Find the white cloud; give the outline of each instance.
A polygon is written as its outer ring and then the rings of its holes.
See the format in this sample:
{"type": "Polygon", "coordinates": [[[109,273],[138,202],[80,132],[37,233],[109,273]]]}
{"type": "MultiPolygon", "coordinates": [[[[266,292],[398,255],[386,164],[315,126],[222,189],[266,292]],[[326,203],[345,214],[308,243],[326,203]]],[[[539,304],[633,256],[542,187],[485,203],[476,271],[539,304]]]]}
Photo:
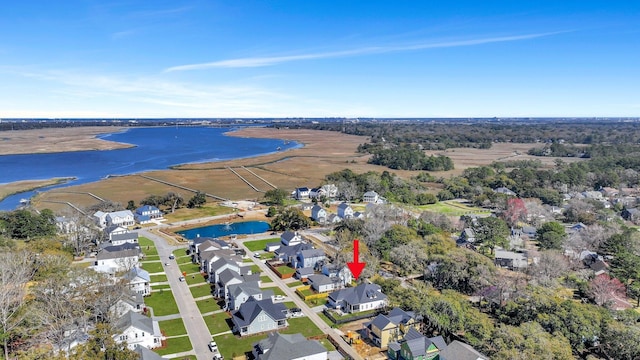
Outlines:
{"type": "Polygon", "coordinates": [[[308,60],[345,57],[363,55],[411,51],[440,48],[446,48],[479,45],[493,43],[517,41],[532,39],[559,34],[560,32],[550,32],[546,33],[542,33],[497,37],[452,41],[426,43],[410,45],[366,47],[362,48],[340,51],[315,53],[284,56],[262,57],[255,57],[232,59],[203,63],[183,65],[176,66],[165,69],[164,72],[199,70],[214,68],[237,68],[270,66],[288,62],[308,60]]]}

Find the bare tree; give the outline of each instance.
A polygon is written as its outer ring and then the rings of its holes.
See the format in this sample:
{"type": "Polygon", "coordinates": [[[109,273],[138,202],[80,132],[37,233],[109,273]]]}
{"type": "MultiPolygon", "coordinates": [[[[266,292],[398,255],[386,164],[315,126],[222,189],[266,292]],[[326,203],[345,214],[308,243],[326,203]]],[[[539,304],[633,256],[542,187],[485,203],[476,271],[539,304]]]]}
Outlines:
{"type": "Polygon", "coordinates": [[[4,353],[4,358],[9,360],[9,347],[8,342],[11,337],[11,333],[14,328],[18,326],[24,314],[22,310],[25,304],[26,289],[27,283],[31,280],[33,273],[31,256],[25,252],[7,252],[5,253],[0,253],[0,290],[0,327],[1,325],[4,353]]]}
{"type": "Polygon", "coordinates": [[[527,212],[527,221],[535,227],[539,227],[544,223],[550,221],[554,219],[553,215],[548,209],[544,207],[539,199],[528,199],[524,201],[527,212]]]}
{"type": "Polygon", "coordinates": [[[164,204],[170,206],[171,210],[171,213],[174,213],[175,209],[184,203],[184,199],[181,195],[174,192],[168,192],[164,198],[164,204]]]}
{"type": "Polygon", "coordinates": [[[602,274],[595,277],[589,284],[589,293],[597,305],[608,305],[614,302],[618,299],[625,299],[625,286],[616,278],[612,278],[606,274],[602,274]]]}
{"type": "Polygon", "coordinates": [[[358,188],[355,183],[344,181],[342,181],[337,184],[339,191],[340,196],[347,202],[351,202],[353,199],[357,197],[359,192],[358,188]]]}
{"type": "Polygon", "coordinates": [[[548,287],[552,286],[556,279],[566,274],[569,270],[569,263],[565,256],[563,256],[560,252],[551,250],[541,252],[537,263],[531,265],[531,266],[528,270],[533,279],[542,285],[548,287]]]}

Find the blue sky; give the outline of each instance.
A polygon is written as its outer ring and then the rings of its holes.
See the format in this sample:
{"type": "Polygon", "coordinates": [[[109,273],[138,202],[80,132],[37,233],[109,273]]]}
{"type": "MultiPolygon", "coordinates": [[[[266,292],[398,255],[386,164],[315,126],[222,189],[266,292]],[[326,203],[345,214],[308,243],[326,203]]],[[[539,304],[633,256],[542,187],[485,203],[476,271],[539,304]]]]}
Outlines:
{"type": "Polygon", "coordinates": [[[0,11],[0,118],[25,117],[456,117],[515,116],[640,116],[640,2],[636,1],[310,1],[176,0],[168,1],[37,0],[4,2],[0,11]]]}

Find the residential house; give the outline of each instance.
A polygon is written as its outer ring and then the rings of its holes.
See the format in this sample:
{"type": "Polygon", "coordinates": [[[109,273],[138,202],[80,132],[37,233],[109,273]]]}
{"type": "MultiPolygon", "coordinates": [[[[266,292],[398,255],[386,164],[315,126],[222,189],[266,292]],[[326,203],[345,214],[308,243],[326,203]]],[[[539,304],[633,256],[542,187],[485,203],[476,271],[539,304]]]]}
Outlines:
{"type": "Polygon", "coordinates": [[[211,270],[209,273],[209,282],[214,284],[219,281],[219,275],[225,270],[229,269],[239,274],[241,273],[241,268],[239,264],[231,259],[227,257],[221,257],[209,266],[211,270]]]}
{"type": "Polygon", "coordinates": [[[309,190],[309,198],[312,199],[317,199],[321,197],[326,196],[326,193],[324,189],[320,188],[313,188],[309,190]]]}
{"type": "Polygon", "coordinates": [[[126,228],[118,225],[112,225],[106,227],[103,232],[108,240],[111,241],[113,235],[124,234],[130,231],[126,228]]]}
{"type": "Polygon", "coordinates": [[[96,271],[114,275],[118,272],[127,271],[138,266],[140,257],[140,249],[138,246],[128,243],[115,246],[109,246],[100,250],[96,256],[96,259],[92,268],[96,271]]]}
{"type": "Polygon", "coordinates": [[[493,189],[493,192],[509,196],[516,196],[516,193],[509,189],[505,187],[497,187],[499,188],[493,189]]]}
{"type": "Polygon", "coordinates": [[[130,311],[119,319],[116,323],[115,328],[117,332],[113,339],[118,343],[127,342],[127,347],[132,351],[137,345],[152,349],[161,346],[162,335],[157,321],[153,320],[146,316],[130,311]]]}
{"type": "Polygon", "coordinates": [[[464,228],[460,235],[456,241],[457,246],[469,248],[473,248],[476,240],[476,236],[474,230],[471,228],[464,228]]]}
{"type": "Polygon", "coordinates": [[[371,310],[384,308],[387,304],[387,296],[381,292],[380,286],[375,284],[368,284],[364,283],[354,287],[346,288],[332,292],[328,298],[329,305],[334,308],[341,310],[347,313],[352,313],[371,310]]]}
{"type": "Polygon", "coordinates": [[[343,202],[337,206],[337,215],[343,219],[349,219],[353,218],[354,211],[353,210],[350,205],[344,202],[343,202]]]}
{"type": "Polygon", "coordinates": [[[307,280],[309,276],[315,274],[315,272],[313,268],[297,268],[294,277],[301,281],[305,281],[307,280]]]}
{"type": "Polygon", "coordinates": [[[377,346],[384,350],[388,347],[389,342],[398,342],[404,339],[405,334],[411,329],[419,330],[421,321],[414,312],[408,312],[398,308],[393,308],[387,315],[379,314],[371,321],[363,324],[365,336],[377,346]]]}
{"type": "Polygon", "coordinates": [[[365,217],[365,213],[359,211],[355,211],[353,214],[353,218],[356,219],[364,219],[365,217]]]}
{"type": "Polygon", "coordinates": [[[111,212],[106,214],[106,225],[108,226],[112,225],[127,226],[134,226],[135,222],[133,213],[129,210],[123,210],[121,211],[111,212]]]}
{"type": "Polygon", "coordinates": [[[145,307],[144,298],[142,294],[131,294],[131,296],[125,296],[118,300],[109,310],[114,316],[114,318],[120,318],[130,311],[141,313],[145,307]]]}
{"type": "Polygon", "coordinates": [[[440,360],[487,360],[490,358],[485,355],[479,352],[469,345],[454,339],[445,349],[441,350],[440,355],[440,360]]]}
{"type": "Polygon", "coordinates": [[[110,240],[107,244],[114,245],[121,245],[127,243],[133,244],[137,246],[139,246],[138,241],[139,236],[137,232],[127,232],[123,233],[119,233],[111,235],[110,240]]]}
{"type": "Polygon", "coordinates": [[[320,274],[312,274],[307,277],[307,280],[310,285],[312,289],[319,293],[334,291],[343,287],[335,278],[331,278],[327,276],[320,274]]]}
{"type": "Polygon", "coordinates": [[[294,194],[295,199],[299,200],[308,199],[310,195],[310,191],[309,188],[305,187],[299,187],[301,188],[296,188],[294,194]]]}
{"type": "Polygon", "coordinates": [[[293,246],[299,244],[303,242],[303,239],[301,235],[296,231],[284,231],[280,238],[281,239],[281,243],[285,246],[293,246]]]}
{"type": "Polygon", "coordinates": [[[334,198],[338,196],[338,187],[334,184],[326,184],[322,186],[321,189],[328,198],[334,198]]]}
{"type": "Polygon", "coordinates": [[[302,334],[281,334],[276,332],[268,334],[267,338],[260,341],[253,346],[253,358],[257,360],[327,360],[329,356],[326,348],[316,340],[307,340],[302,334]]]}
{"type": "Polygon", "coordinates": [[[268,242],[265,247],[265,251],[269,252],[273,252],[277,250],[281,245],[283,243],[279,242],[268,242]]]}
{"type": "Polygon", "coordinates": [[[316,205],[312,207],[311,212],[311,218],[315,221],[322,223],[326,221],[327,215],[327,211],[322,206],[316,205]]]}
{"type": "Polygon", "coordinates": [[[341,222],[342,220],[342,218],[336,214],[334,214],[332,213],[327,216],[325,223],[328,224],[336,224],[341,222]]]}
{"type": "Polygon", "coordinates": [[[228,268],[219,273],[217,280],[215,283],[214,296],[219,298],[226,299],[228,296],[228,287],[235,284],[239,284],[243,283],[242,276],[237,272],[228,268]]]}
{"type": "Polygon", "coordinates": [[[296,255],[296,259],[295,268],[315,268],[319,261],[323,261],[326,257],[324,251],[319,249],[308,249],[299,251],[296,255]]]}
{"type": "Polygon", "coordinates": [[[537,236],[537,230],[535,227],[531,226],[523,226],[522,229],[522,234],[528,236],[528,237],[533,239],[534,238],[537,236]]]}
{"type": "Polygon", "coordinates": [[[162,219],[163,215],[161,211],[157,207],[150,205],[146,205],[140,207],[135,210],[135,219],[138,223],[143,224],[149,223],[156,219],[162,219]]]}
{"type": "MultiPolygon", "coordinates": [[[[440,336],[429,338],[426,337],[413,328],[410,328],[401,342],[393,342],[389,343],[387,352],[389,359],[396,360],[445,360],[440,353],[447,348],[446,341],[440,336]]],[[[453,358],[450,360],[461,360],[457,358],[453,358]]]]}
{"type": "Polygon", "coordinates": [[[139,359],[140,360],[164,360],[165,358],[150,350],[145,347],[138,345],[137,345],[134,350],[138,355],[139,359]]]}
{"type": "Polygon", "coordinates": [[[305,250],[312,249],[312,245],[304,243],[300,243],[293,246],[280,246],[275,252],[276,258],[287,264],[292,263],[290,264],[295,264],[297,261],[297,256],[299,252],[305,250]]]}
{"type": "Polygon", "coordinates": [[[202,254],[209,251],[230,250],[230,246],[224,241],[214,238],[201,238],[205,240],[199,243],[197,246],[193,255],[192,258],[195,259],[195,263],[202,263],[202,254]]]}
{"type": "Polygon", "coordinates": [[[496,248],[494,254],[494,261],[495,265],[512,270],[525,270],[528,266],[528,260],[527,253],[517,252],[508,251],[500,248],[496,248]]]}
{"type": "Polygon", "coordinates": [[[635,223],[636,222],[640,219],[640,209],[634,208],[626,208],[628,209],[624,209],[621,213],[621,215],[625,220],[630,221],[635,223]]]}
{"type": "Polygon", "coordinates": [[[228,286],[228,295],[225,300],[225,309],[228,311],[232,311],[239,310],[240,306],[250,298],[257,300],[269,299],[273,294],[273,290],[261,290],[259,281],[247,281],[239,284],[233,284],[228,286]]]}
{"type": "Polygon", "coordinates": [[[137,267],[134,267],[122,276],[125,281],[127,281],[132,292],[136,294],[140,294],[146,296],[151,294],[150,277],[149,273],[145,270],[137,267]]]}
{"type": "Polygon", "coordinates": [[[367,203],[371,203],[375,204],[379,203],[380,197],[380,196],[377,192],[373,191],[367,191],[369,192],[365,192],[363,196],[363,202],[367,203]]]}
{"type": "Polygon", "coordinates": [[[321,273],[331,278],[335,278],[339,280],[343,287],[348,285],[352,283],[354,279],[352,274],[350,270],[346,265],[342,266],[338,266],[324,261],[319,267],[321,273]]]}
{"type": "Polygon", "coordinates": [[[242,263],[242,257],[236,255],[234,250],[228,249],[222,249],[218,250],[211,250],[205,251],[200,253],[200,268],[202,273],[209,274],[213,272],[212,265],[221,258],[224,257],[238,263],[242,263]]]}
{"type": "Polygon", "coordinates": [[[100,211],[98,211],[93,214],[93,217],[97,225],[101,228],[103,228],[107,226],[106,218],[107,214],[107,213],[100,211]]]}
{"type": "Polygon", "coordinates": [[[59,216],[55,218],[55,224],[58,229],[59,232],[63,234],[69,234],[78,230],[78,227],[76,223],[73,219],[66,218],[65,216],[59,216]]]}
{"type": "Polygon", "coordinates": [[[249,335],[286,328],[288,325],[286,317],[287,307],[282,303],[273,303],[272,299],[256,300],[251,298],[242,304],[238,310],[232,313],[233,331],[241,336],[249,335]]]}

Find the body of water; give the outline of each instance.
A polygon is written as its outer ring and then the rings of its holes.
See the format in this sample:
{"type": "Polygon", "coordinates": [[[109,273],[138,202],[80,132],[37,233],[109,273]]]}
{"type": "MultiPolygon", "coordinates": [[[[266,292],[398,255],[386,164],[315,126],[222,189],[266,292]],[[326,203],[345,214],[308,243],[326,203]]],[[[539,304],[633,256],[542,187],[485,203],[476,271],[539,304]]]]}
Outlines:
{"type": "Polygon", "coordinates": [[[268,231],[270,227],[269,223],[262,221],[248,221],[242,222],[213,225],[176,232],[187,239],[194,239],[198,237],[220,237],[229,236],[233,234],[240,235],[262,233],[268,231]]]}
{"type": "MultiPolygon", "coordinates": [[[[298,143],[274,139],[262,139],[225,136],[225,133],[234,129],[228,128],[194,127],[150,127],[148,128],[132,128],[125,131],[103,135],[103,139],[136,145],[132,148],[100,151],[85,151],[41,154],[6,155],[0,156],[0,183],[7,183],[22,180],[31,180],[48,179],[56,177],[73,177],[77,179],[64,184],[42,189],[40,191],[57,187],[75,185],[97,181],[111,175],[124,175],[153,170],[167,169],[171,166],[188,163],[219,161],[257,156],[302,146],[298,143]]],[[[30,198],[36,192],[32,191],[13,195],[0,202],[0,210],[13,210],[22,198],[30,198]]]]}

